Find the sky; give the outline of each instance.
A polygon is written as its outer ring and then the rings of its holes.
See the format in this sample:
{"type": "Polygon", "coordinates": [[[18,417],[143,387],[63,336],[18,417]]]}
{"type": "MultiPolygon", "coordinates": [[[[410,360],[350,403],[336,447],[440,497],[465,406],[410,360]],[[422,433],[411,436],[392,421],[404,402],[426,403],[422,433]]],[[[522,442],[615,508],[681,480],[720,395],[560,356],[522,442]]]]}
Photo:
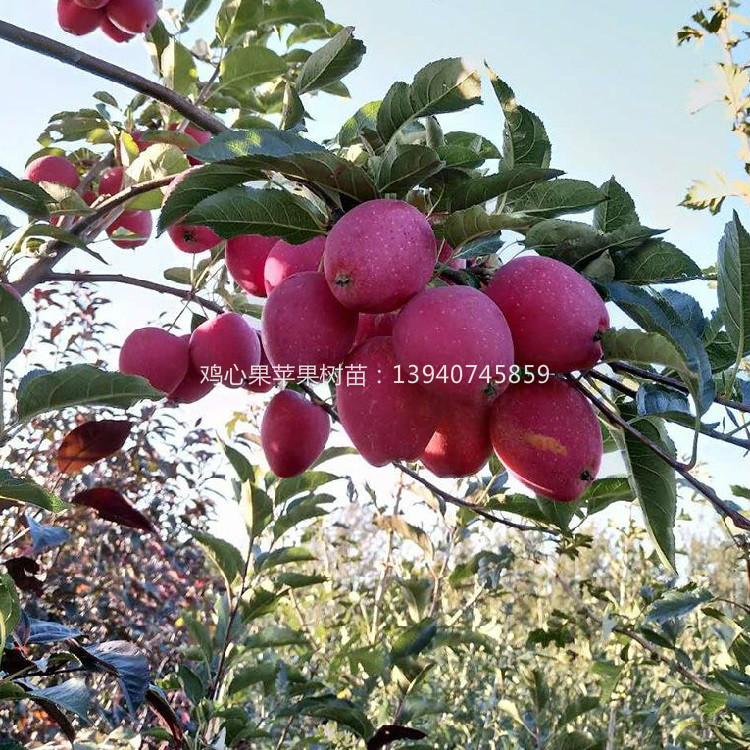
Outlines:
{"type": "MultiPolygon", "coordinates": [[[[600,184],[614,174],[633,196],[643,224],[670,229],[666,237],[704,266],[715,261],[717,243],[732,208],[743,209],[729,201],[718,218],[678,206],[690,181],[710,176],[716,169],[737,177],[737,148],[721,105],[708,106],[696,114],[688,113],[698,96],[697,80],[713,78],[711,66],[719,51],[710,46],[676,46],[675,33],[698,7],[692,2],[640,0],[576,0],[563,4],[556,0],[516,3],[499,0],[378,0],[323,0],[329,18],[352,27],[368,48],[362,66],[345,80],[353,98],[311,97],[304,102],[313,116],[309,135],[315,139],[329,138],[360,105],[382,97],[393,80],[409,80],[422,65],[439,58],[460,56],[480,67],[485,60],[514,90],[519,101],[542,117],[553,145],[552,166],[566,171],[569,176],[600,184]]],[[[121,87],[0,41],[0,165],[19,175],[50,113],[92,105],[91,93],[105,88],[123,102],[132,95],[121,87]]],[[[56,27],[54,0],[0,0],[0,19],[49,36],[147,76],[152,76],[150,61],[140,40],[118,46],[99,33],[74,39],[56,27]]],[[[110,271],[158,279],[165,267],[190,264],[166,239],[158,239],[135,252],[119,250],[106,242],[97,247],[112,265],[110,271]]],[[[107,313],[122,332],[151,322],[165,307],[175,314],[181,302],[138,289],[107,287],[107,293],[117,304],[107,313]]],[[[502,137],[502,116],[485,78],[484,106],[441,118],[444,129],[474,130],[500,144],[502,137]]],[[[244,408],[246,396],[217,390],[194,413],[220,428],[233,408],[244,408]]],[[[736,477],[738,467],[748,465],[741,452],[723,447],[707,452],[713,474],[736,477]]],[[[201,21],[187,34],[186,43],[201,35],[210,40],[211,30],[201,21]]],[[[62,270],[92,267],[80,254],[72,254],[62,270]]],[[[386,484],[393,478],[381,473],[386,484]]]]}

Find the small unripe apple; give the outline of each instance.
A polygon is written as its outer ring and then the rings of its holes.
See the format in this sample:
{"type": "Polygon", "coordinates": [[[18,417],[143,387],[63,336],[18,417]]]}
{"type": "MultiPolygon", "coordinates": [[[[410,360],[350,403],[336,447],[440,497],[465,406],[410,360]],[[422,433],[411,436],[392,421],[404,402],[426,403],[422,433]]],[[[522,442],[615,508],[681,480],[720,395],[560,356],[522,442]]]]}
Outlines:
{"type": "Polygon", "coordinates": [[[160,328],[146,327],[134,330],[124,341],[119,356],[119,368],[121,372],[146,378],[153,387],[166,393],[172,393],[179,385],[186,375],[189,363],[188,348],[184,340],[160,328]]]}
{"type": "Polygon", "coordinates": [[[391,337],[376,337],[366,341],[352,352],[344,362],[342,378],[336,388],[336,403],[341,422],[352,442],[365,460],[376,467],[395,460],[413,461],[419,458],[436,430],[440,412],[446,406],[426,390],[399,377],[391,337]]]}
{"type": "Polygon", "coordinates": [[[414,297],[399,314],[394,325],[393,342],[397,358],[405,373],[414,374],[425,388],[437,394],[462,400],[487,403],[507,388],[510,368],[514,361],[513,344],[510,331],[501,312],[486,295],[469,286],[447,286],[426,289],[414,297]]]}
{"type": "Polygon", "coordinates": [[[147,33],[156,23],[158,16],[157,0],[110,0],[105,9],[106,15],[115,26],[126,32],[136,34],[147,33]]]}
{"type": "Polygon", "coordinates": [[[99,183],[98,192],[100,196],[105,195],[112,196],[117,194],[122,191],[125,171],[125,167],[117,166],[107,169],[102,175],[99,183]]]}
{"type": "MultiPolygon", "coordinates": [[[[177,403],[187,404],[196,402],[201,399],[213,390],[214,384],[210,379],[204,377],[202,372],[198,370],[190,360],[186,374],[176,389],[169,393],[169,399],[177,403]]],[[[187,352],[189,349],[190,333],[179,337],[187,352]]]]}
{"type": "Polygon", "coordinates": [[[330,431],[330,419],[323,408],[312,403],[299,394],[290,390],[283,390],[275,395],[267,406],[261,424],[261,445],[270,467],[277,477],[284,478],[294,477],[308,470],[324,450],[330,431]]]}
{"type": "Polygon", "coordinates": [[[83,7],[72,0],[58,0],[57,11],[58,23],[63,30],[69,33],[79,36],[89,34],[98,28],[104,16],[104,10],[83,7]]]}
{"type": "Polygon", "coordinates": [[[499,268],[484,292],[494,301],[505,317],[513,337],[517,364],[533,367],[548,366],[552,372],[568,372],[590,368],[602,357],[601,332],[609,327],[609,317],[604,302],[589,281],[570,267],[554,259],[535,256],[515,258],[499,268]]]}
{"type": "Polygon", "coordinates": [[[343,216],[335,225],[326,239],[324,258],[325,275],[333,293],[341,304],[359,312],[380,313],[396,310],[425,287],[433,272],[437,253],[435,236],[425,216],[413,206],[401,200],[376,199],[360,204],[343,216]]]}
{"type": "Polygon", "coordinates": [[[245,235],[232,238],[227,242],[225,254],[226,267],[230,275],[238,285],[250,294],[264,298],[267,294],[264,279],[264,269],[267,258],[273,246],[278,242],[278,238],[259,235],[245,235]]]}
{"type": "Polygon", "coordinates": [[[297,273],[318,270],[322,259],[325,243],[325,237],[316,237],[298,245],[294,245],[279,239],[272,247],[266,259],[264,270],[264,281],[266,293],[270,294],[282,281],[297,273]]]}
{"type": "Polygon", "coordinates": [[[489,410],[487,406],[455,401],[449,403],[441,413],[438,426],[420,458],[425,467],[438,477],[464,477],[476,475],[489,459],[492,452],[489,430],[489,410]]]}
{"type": "Polygon", "coordinates": [[[366,340],[378,336],[391,336],[393,331],[393,327],[398,314],[398,311],[388,313],[374,314],[360,313],[358,323],[354,346],[357,346],[366,340]]]}
{"type": "Polygon", "coordinates": [[[61,184],[71,188],[78,187],[80,180],[76,167],[70,160],[65,157],[57,155],[49,155],[39,157],[28,164],[25,171],[25,178],[35,183],[46,182],[61,184]]]}
{"type": "Polygon", "coordinates": [[[351,349],[356,333],[358,318],[356,313],[340,305],[332,295],[322,274],[312,271],[296,274],[286,279],[272,291],[264,308],[262,316],[263,337],[268,356],[275,368],[287,368],[290,379],[306,378],[319,379],[325,377],[324,369],[339,365],[351,349]]]}
{"type": "Polygon", "coordinates": [[[539,381],[513,385],[492,404],[490,418],[490,432],[493,448],[502,462],[521,482],[539,494],[550,499],[565,502],[574,501],[591,485],[599,470],[603,451],[601,430],[597,417],[585,396],[565,381],[552,377],[546,382],[539,381]]]}
{"type": "MultiPolygon", "coordinates": [[[[117,43],[124,43],[129,41],[135,37],[135,34],[124,31],[111,22],[108,17],[105,16],[101,22],[100,28],[105,35],[117,43]]],[[[145,150],[145,147],[139,150],[145,150]]]]}
{"type": "Polygon", "coordinates": [[[124,211],[106,230],[110,239],[118,248],[136,248],[145,245],[150,237],[153,225],[152,217],[149,211],[140,210],[136,211],[124,211]],[[131,238],[126,235],[119,237],[114,236],[118,230],[125,230],[136,237],[131,238]]]}
{"type": "Polygon", "coordinates": [[[231,312],[227,312],[203,323],[193,331],[190,341],[190,357],[193,364],[200,373],[206,372],[213,383],[222,382],[226,387],[237,388],[242,386],[254,367],[260,363],[260,342],[257,334],[241,314],[231,312]]]}

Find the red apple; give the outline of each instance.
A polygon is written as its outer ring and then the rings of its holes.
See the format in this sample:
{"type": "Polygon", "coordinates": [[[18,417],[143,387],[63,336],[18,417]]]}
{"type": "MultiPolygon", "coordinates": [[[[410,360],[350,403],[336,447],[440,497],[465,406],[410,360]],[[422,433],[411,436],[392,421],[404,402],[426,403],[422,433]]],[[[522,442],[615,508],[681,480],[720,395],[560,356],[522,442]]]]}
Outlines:
{"type": "Polygon", "coordinates": [[[153,387],[166,393],[172,393],[182,381],[187,372],[189,363],[188,350],[183,339],[162,329],[153,327],[145,327],[134,331],[125,339],[119,355],[119,370],[127,374],[138,375],[147,379],[153,387]]]}
{"type": "Polygon", "coordinates": [[[325,237],[316,237],[297,246],[280,239],[273,245],[267,257],[264,268],[265,290],[268,295],[285,279],[297,273],[308,271],[317,271],[320,265],[325,244],[325,237]]]}
{"type": "Polygon", "coordinates": [[[124,211],[106,230],[110,239],[118,248],[136,248],[145,245],[149,240],[153,226],[151,213],[147,211],[124,211]],[[118,231],[124,230],[134,237],[131,237],[123,233],[121,237],[117,236],[118,231]]]}
{"type": "Polygon", "coordinates": [[[278,242],[278,238],[259,235],[245,235],[232,238],[227,243],[225,254],[225,260],[228,272],[237,284],[250,294],[261,297],[266,297],[266,292],[264,278],[264,269],[267,258],[273,246],[278,242]]]}
{"type": "Polygon", "coordinates": [[[49,155],[39,157],[28,164],[25,173],[25,178],[36,183],[47,182],[61,184],[71,188],[78,187],[80,180],[76,167],[70,160],[65,157],[57,155],[49,155]]]}

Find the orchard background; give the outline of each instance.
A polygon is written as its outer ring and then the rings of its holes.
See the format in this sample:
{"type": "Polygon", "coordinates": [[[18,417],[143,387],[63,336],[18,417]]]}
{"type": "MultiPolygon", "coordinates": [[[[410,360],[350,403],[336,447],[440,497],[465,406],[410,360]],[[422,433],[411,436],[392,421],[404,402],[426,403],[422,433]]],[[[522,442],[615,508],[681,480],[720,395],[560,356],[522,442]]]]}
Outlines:
{"type": "MultiPolygon", "coordinates": [[[[577,3],[562,18],[554,4],[491,13],[483,3],[357,6],[301,0],[192,2],[164,8],[150,32],[118,45],[99,28],[79,38],[57,28],[53,1],[2,11],[0,45],[5,111],[1,164],[0,361],[4,375],[0,483],[0,747],[352,748],[741,748],[750,746],[750,561],[748,503],[750,288],[747,20],[735,2],[686,10],[577,3]],[[118,373],[118,351],[131,330],[149,325],[185,335],[222,312],[235,311],[259,329],[263,298],[249,298],[226,271],[224,240],[203,254],[185,255],[162,230],[178,222],[205,225],[225,238],[259,234],[299,243],[332,228],[356,205],[380,195],[417,205],[467,264],[436,264],[431,286],[483,290],[496,268],[518,255],[554,257],[587,277],[607,304],[612,327],[602,334],[603,362],[560,380],[596,407],[606,451],[598,477],[576,502],[558,502],[535,496],[494,457],[470,477],[442,480],[412,460],[370,469],[335,422],[338,400],[327,386],[291,386],[335,420],[327,451],[303,475],[281,479],[271,473],[260,445],[261,417],[271,396],[218,386],[198,403],[177,405],[143,379],[118,373]],[[76,190],[25,172],[29,161],[50,154],[65,155],[77,167],[76,190]],[[113,235],[126,249],[108,241],[123,209],[152,211],[153,236],[113,235]],[[126,167],[125,188],[102,189],[102,173],[116,165],[126,167]],[[183,152],[205,163],[164,197],[162,189],[190,166],[183,152]],[[201,147],[189,134],[196,128],[217,134],[201,147]]],[[[299,341],[316,322],[303,319],[299,341]]]]}

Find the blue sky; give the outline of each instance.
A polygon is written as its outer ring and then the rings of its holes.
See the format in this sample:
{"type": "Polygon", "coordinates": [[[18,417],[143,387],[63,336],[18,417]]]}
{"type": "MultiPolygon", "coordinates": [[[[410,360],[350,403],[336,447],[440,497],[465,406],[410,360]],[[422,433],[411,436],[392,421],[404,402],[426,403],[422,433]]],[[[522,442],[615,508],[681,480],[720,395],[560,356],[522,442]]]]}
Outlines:
{"type": "MultiPolygon", "coordinates": [[[[318,97],[305,102],[315,118],[310,134],[317,139],[333,135],[342,121],[362,104],[381,97],[394,79],[409,80],[423,64],[444,56],[462,56],[478,66],[485,60],[514,88],[517,99],[543,118],[553,145],[552,165],[575,177],[601,183],[613,174],[633,195],[644,225],[671,229],[667,237],[703,265],[712,263],[731,202],[719,218],[678,207],[688,183],[718,170],[735,174],[737,149],[721,107],[714,105],[694,115],[687,114],[697,79],[711,78],[710,65],[718,54],[712,47],[676,47],[675,33],[697,7],[689,2],[574,0],[563,5],[557,0],[518,3],[484,0],[378,0],[327,0],[324,4],[331,19],[354,27],[369,49],[362,66],[347,79],[353,100],[318,97]]],[[[124,102],[131,95],[119,87],[0,41],[0,165],[19,173],[50,113],[91,105],[91,93],[104,88],[124,102]]],[[[134,71],[150,76],[151,64],[140,40],[117,46],[99,33],[78,39],[64,33],[56,26],[54,0],[3,3],[2,19],[71,44],[134,71]]],[[[163,268],[187,262],[166,240],[157,240],[135,253],[119,250],[104,242],[100,247],[115,271],[158,278],[163,268]]],[[[167,305],[174,312],[180,304],[139,290],[106,289],[119,306],[109,313],[123,331],[148,321],[167,305]]],[[[500,144],[503,121],[490,88],[486,85],[484,106],[443,118],[444,128],[475,130],[500,144]]],[[[200,411],[221,425],[229,408],[242,406],[233,393],[213,395],[200,411]]],[[[711,450],[712,469],[736,471],[742,453],[711,450]]],[[[201,33],[210,38],[210,30],[200,22],[186,41],[201,33]]],[[[67,267],[87,267],[79,255],[67,267]]]]}

